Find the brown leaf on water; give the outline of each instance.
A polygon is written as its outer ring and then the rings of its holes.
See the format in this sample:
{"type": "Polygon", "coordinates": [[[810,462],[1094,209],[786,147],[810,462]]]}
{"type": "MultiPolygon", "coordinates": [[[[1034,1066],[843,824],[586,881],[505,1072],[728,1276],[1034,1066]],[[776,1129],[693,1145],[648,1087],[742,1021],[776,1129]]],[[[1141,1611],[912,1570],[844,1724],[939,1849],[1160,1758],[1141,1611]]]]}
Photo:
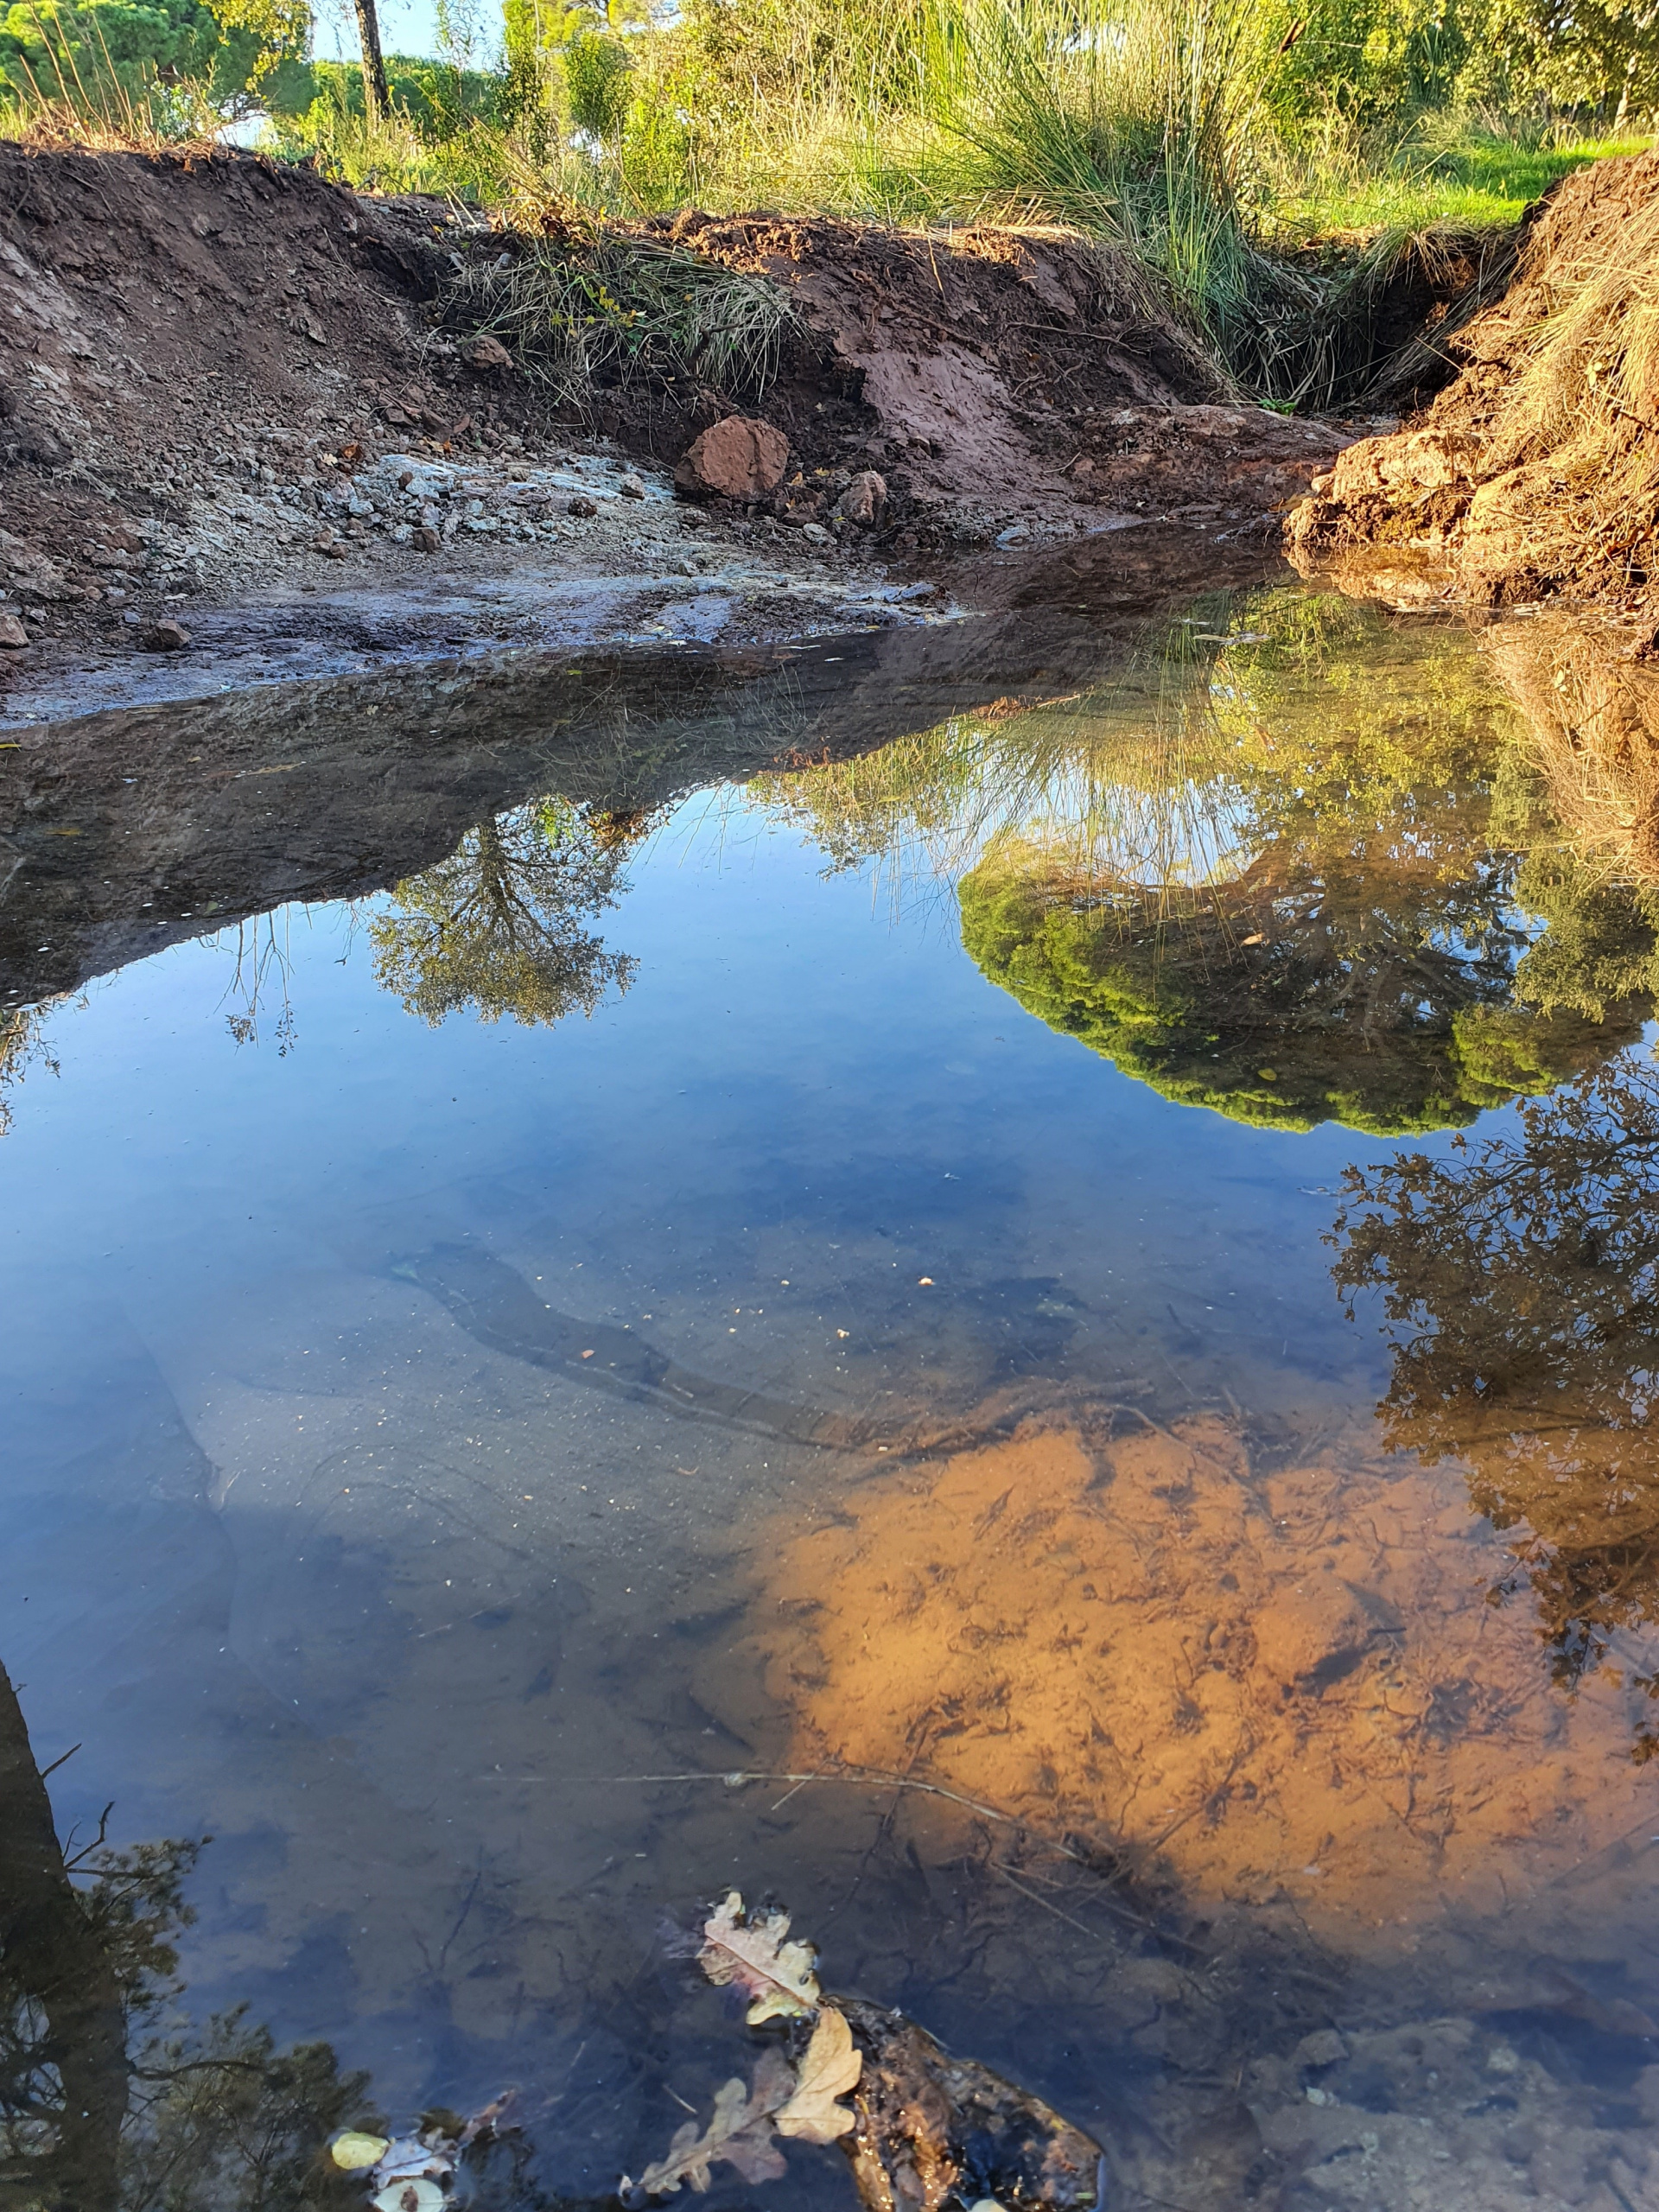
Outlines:
{"type": "Polygon", "coordinates": [[[855,2113],[836,2101],[856,2087],[862,2069],[862,2054],[854,2046],[850,2027],[843,2013],[825,2003],[801,2064],[794,2094],[774,2114],[774,2124],[781,2134],[825,2145],[849,2132],[855,2124],[855,2113]]]}
{"type": "Polygon", "coordinates": [[[673,2136],[666,2157],[646,2168],[636,2183],[624,2175],[620,2193],[659,2196],[676,2194],[684,2183],[699,2194],[709,2190],[713,2164],[723,2160],[732,2164],[752,2184],[783,2177],[788,2170],[772,2137],[772,2114],[787,2103],[796,2085],[793,2072],[779,2052],[767,2051],[757,2065],[752,2090],[735,2076],[717,2091],[709,2129],[700,2133],[696,2120],[686,2122],[673,2136]]]}
{"type": "Polygon", "coordinates": [[[774,2017],[810,2017],[819,2005],[820,1990],[814,1969],[816,1955],[810,1944],[788,1939],[790,1916],[775,1908],[746,1915],[741,1893],[733,1890],[703,1924],[704,1941],[697,1960],[709,1980],[719,1986],[735,1984],[753,1999],[746,2018],[752,2026],[774,2017]]]}

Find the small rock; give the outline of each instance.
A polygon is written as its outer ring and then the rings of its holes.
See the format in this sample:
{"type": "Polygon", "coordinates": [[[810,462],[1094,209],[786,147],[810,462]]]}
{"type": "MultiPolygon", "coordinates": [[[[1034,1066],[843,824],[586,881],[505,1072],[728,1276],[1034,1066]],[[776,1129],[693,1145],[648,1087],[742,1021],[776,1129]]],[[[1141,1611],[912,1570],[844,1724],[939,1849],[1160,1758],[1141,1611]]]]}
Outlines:
{"type": "Polygon", "coordinates": [[[585,518],[594,518],[598,512],[597,504],[591,499],[579,494],[568,501],[567,512],[572,516],[585,518]]]}
{"type": "Polygon", "coordinates": [[[676,487],[693,494],[712,494],[749,503],[768,496],[783,484],[788,460],[789,441],[779,429],[763,420],[732,416],[709,427],[693,442],[676,469],[676,487]]]}
{"type": "Polygon", "coordinates": [[[807,522],[801,526],[801,536],[814,545],[829,546],[835,543],[834,533],[818,522],[807,522]]]}
{"type": "Polygon", "coordinates": [[[1302,2038],[1296,2047],[1294,2056],[1296,2062],[1304,2068],[1325,2068],[1339,2063],[1348,2056],[1348,2046],[1341,2034],[1332,2028],[1313,2032],[1302,2038]]]}
{"type": "Polygon", "coordinates": [[[835,503],[832,513],[862,527],[874,527],[880,523],[887,504],[887,481],[879,472],[869,468],[855,475],[835,503]]]}
{"type": "Polygon", "coordinates": [[[1029,527],[1021,522],[1012,525],[997,534],[994,542],[998,548],[1009,549],[1028,544],[1032,537],[1029,527]]]}
{"type": "Polygon", "coordinates": [[[471,367],[480,372],[494,372],[512,367],[512,357],[499,340],[487,333],[480,334],[464,350],[464,358],[471,367]]]}
{"type": "Polygon", "coordinates": [[[0,611],[0,649],[17,651],[27,649],[29,640],[21,619],[15,613],[0,611]]]}
{"type": "Polygon", "coordinates": [[[441,549],[442,540],[438,529],[429,525],[423,524],[413,529],[410,540],[416,548],[429,555],[435,553],[441,549]]]}
{"type": "Polygon", "coordinates": [[[152,652],[167,652],[188,650],[192,643],[191,634],[176,619],[163,617],[156,620],[143,632],[137,641],[141,650],[152,652]]]}
{"type": "Polygon", "coordinates": [[[644,483],[637,475],[628,474],[622,478],[618,488],[622,498],[634,500],[644,500],[646,495],[644,483]]]}
{"type": "Polygon", "coordinates": [[[322,532],[313,541],[311,550],[327,557],[336,559],[345,559],[346,548],[330,532],[322,532]]]}

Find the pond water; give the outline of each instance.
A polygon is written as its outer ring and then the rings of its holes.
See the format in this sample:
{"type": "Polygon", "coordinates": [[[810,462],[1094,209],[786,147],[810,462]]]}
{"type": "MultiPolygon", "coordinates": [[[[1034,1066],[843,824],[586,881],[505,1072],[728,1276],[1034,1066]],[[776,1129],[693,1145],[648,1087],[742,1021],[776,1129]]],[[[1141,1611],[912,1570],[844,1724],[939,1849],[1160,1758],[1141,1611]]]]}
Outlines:
{"type": "MultiPolygon", "coordinates": [[[[474,2108],[512,2083],[523,2131],[455,2184],[461,2199],[522,2207],[608,2201],[761,2046],[675,1944],[730,1887],[785,1904],[831,1988],[892,2005],[1053,2105],[1104,2145],[1114,2206],[1659,2205],[1659,1808],[1649,1766],[1659,1506],[1649,1433],[1658,1100],[1648,1039],[1658,908],[1571,849],[1478,641],[1267,578],[1205,591],[1100,556],[979,622],[759,653],[456,664],[25,731],[0,760],[6,796],[0,1490],[0,1864],[5,2186],[30,2205],[230,2207],[367,2202],[315,2154],[347,2119],[474,2108]]],[[[836,2150],[794,2143],[782,2182],[714,2167],[712,2203],[849,2205],[855,2185],[836,2150]]]]}

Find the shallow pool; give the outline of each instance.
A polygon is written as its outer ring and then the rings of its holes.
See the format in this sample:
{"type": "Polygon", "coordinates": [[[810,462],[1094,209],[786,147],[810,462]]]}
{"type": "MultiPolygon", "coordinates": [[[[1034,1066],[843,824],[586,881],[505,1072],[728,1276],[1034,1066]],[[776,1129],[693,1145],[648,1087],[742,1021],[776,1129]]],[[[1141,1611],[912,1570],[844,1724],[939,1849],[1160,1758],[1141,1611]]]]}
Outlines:
{"type": "MultiPolygon", "coordinates": [[[[8,2149],[27,2202],[230,2206],[367,2201],[311,2162],[346,2120],[474,2108],[514,2083],[522,2133],[457,2188],[484,2203],[601,2202],[753,2059],[756,2041],[664,1936],[732,1888],[785,1903],[830,1987],[880,2001],[1051,2101],[1106,2147],[1116,2205],[1659,2205],[1652,1778],[1647,1203],[1655,1117],[1640,903],[1575,870],[1477,644],[1274,581],[1034,623],[569,669],[512,659],[37,731],[17,753],[2,945],[13,1014],[0,1178],[3,1739],[11,1925],[59,1929],[63,1885],[40,1821],[46,1782],[62,1854],[175,1847],[73,1870],[106,1899],[91,1948],[9,1949],[8,2149]],[[71,2084],[63,2040],[106,2034],[113,1971],[131,2075],[99,2094],[71,2084]],[[79,2145],[53,2099],[108,2099],[79,2145]]],[[[714,2172],[719,2203],[852,2203],[837,2152],[795,2144],[783,2183],[714,2172]]]]}

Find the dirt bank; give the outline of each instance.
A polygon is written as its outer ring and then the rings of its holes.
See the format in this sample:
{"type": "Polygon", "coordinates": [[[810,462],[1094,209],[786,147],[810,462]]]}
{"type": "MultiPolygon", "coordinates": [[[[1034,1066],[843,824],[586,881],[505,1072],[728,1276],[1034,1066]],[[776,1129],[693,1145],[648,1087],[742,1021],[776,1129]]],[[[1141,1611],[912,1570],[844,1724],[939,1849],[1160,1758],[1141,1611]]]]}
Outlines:
{"type": "MultiPolygon", "coordinates": [[[[778,372],[763,394],[669,373],[599,381],[576,410],[457,321],[456,284],[486,313],[488,271],[545,248],[430,200],[372,200],[250,156],[188,158],[34,151],[0,146],[0,626],[12,639],[0,668],[58,637],[127,655],[156,623],[205,606],[284,606],[303,632],[308,598],[344,589],[468,593],[492,580],[527,579],[550,592],[590,575],[654,577],[739,560],[816,589],[831,621],[851,581],[866,592],[894,556],[938,557],[1166,514],[1231,530],[1254,524],[1330,462],[1345,433],[1229,404],[1194,347],[1112,259],[1062,235],[978,232],[928,239],[840,223],[690,218],[630,233],[645,246],[688,251],[781,288],[792,310],[778,372]],[[789,442],[785,480],[759,502],[676,499],[671,472],[696,434],[731,414],[760,414],[789,442]],[[879,473],[886,498],[861,520],[832,512],[853,475],[879,473]]],[[[800,603],[767,609],[763,574],[727,620],[728,637],[785,635],[813,625],[800,603]]]]}
{"type": "Polygon", "coordinates": [[[1599,162],[1566,179],[1534,214],[1508,292],[1446,341],[1457,375],[1429,408],[1395,434],[1354,443],[1289,518],[1288,541],[1298,562],[1405,605],[1452,601],[1506,606],[1556,597],[1593,601],[1651,635],[1659,613],[1659,416],[1652,374],[1659,334],[1659,153],[1599,162]]]}

